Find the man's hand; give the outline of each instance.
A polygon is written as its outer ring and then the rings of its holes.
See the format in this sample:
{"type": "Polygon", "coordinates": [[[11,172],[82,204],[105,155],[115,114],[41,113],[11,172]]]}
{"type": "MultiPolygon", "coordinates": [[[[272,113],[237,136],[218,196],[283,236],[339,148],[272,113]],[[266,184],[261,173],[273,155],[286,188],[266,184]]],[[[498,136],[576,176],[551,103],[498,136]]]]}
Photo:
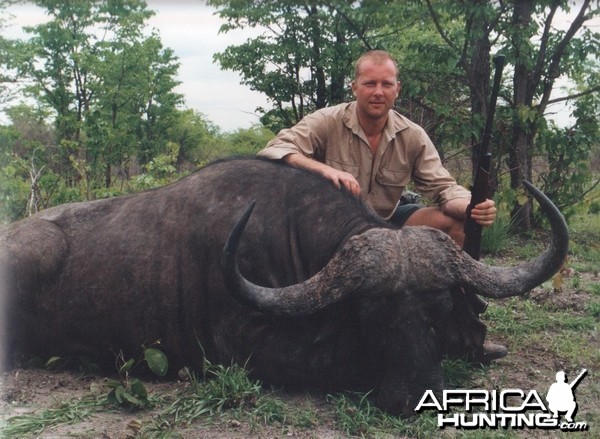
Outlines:
{"type": "Polygon", "coordinates": [[[492,200],[488,199],[483,202],[476,205],[471,211],[471,218],[480,225],[484,227],[488,227],[492,225],[496,217],[496,211],[495,202],[492,200]]]}
{"type": "Polygon", "coordinates": [[[315,173],[322,176],[333,184],[338,189],[344,187],[355,196],[359,196],[361,192],[360,186],[352,174],[333,168],[325,164],[304,156],[298,153],[286,155],[282,160],[289,165],[315,173]]]}
{"type": "MultiPolygon", "coordinates": [[[[471,211],[471,218],[483,227],[488,227],[492,225],[496,217],[496,212],[495,201],[488,199],[483,202],[475,206],[471,211]]],[[[443,212],[447,215],[459,219],[465,219],[467,208],[469,204],[469,199],[458,198],[447,201],[443,208],[443,212]]]]}
{"type": "Polygon", "coordinates": [[[331,181],[334,186],[339,189],[343,186],[345,188],[356,197],[360,196],[361,191],[360,187],[354,176],[346,172],[335,169],[328,166],[329,169],[324,169],[322,174],[327,180],[331,181]]]}

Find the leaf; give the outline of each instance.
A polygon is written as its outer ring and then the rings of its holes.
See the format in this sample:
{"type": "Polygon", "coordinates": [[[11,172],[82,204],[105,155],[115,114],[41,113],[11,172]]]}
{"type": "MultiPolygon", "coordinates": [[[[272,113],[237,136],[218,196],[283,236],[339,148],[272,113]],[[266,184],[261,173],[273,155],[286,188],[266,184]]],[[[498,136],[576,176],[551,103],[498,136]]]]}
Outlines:
{"type": "Polygon", "coordinates": [[[112,379],[110,379],[106,382],[106,386],[114,389],[122,385],[121,381],[112,379]]]}
{"type": "Polygon", "coordinates": [[[59,362],[62,360],[61,357],[57,356],[52,356],[54,357],[49,358],[45,365],[47,368],[51,368],[58,367],[59,362]]]}
{"type": "Polygon", "coordinates": [[[119,374],[123,374],[129,371],[133,366],[135,362],[134,359],[129,359],[119,370],[119,374]]]}
{"type": "Polygon", "coordinates": [[[123,399],[137,407],[141,407],[145,405],[144,402],[128,392],[123,392],[122,397],[123,395],[123,399]]]}
{"type": "Polygon", "coordinates": [[[146,399],[148,395],[145,387],[143,383],[138,379],[133,379],[131,382],[130,389],[131,387],[131,393],[143,399],[146,399]]]}
{"type": "Polygon", "coordinates": [[[528,198],[526,194],[519,194],[516,199],[519,205],[522,206],[526,204],[528,200],[528,198]]]}
{"type": "Polygon", "coordinates": [[[119,404],[122,404],[124,400],[124,396],[126,393],[126,392],[123,386],[120,385],[114,389],[114,395],[116,399],[119,404]]]}
{"type": "Polygon", "coordinates": [[[149,348],[144,351],[144,357],[149,367],[156,375],[161,376],[165,376],[167,372],[168,368],[168,361],[166,355],[161,351],[157,349],[153,348],[149,348]]]}
{"type": "Polygon", "coordinates": [[[516,201],[518,205],[522,206],[526,204],[528,200],[528,196],[526,191],[523,186],[517,190],[516,195],[516,201]]]}
{"type": "Polygon", "coordinates": [[[553,287],[554,291],[558,292],[562,291],[563,283],[563,276],[561,272],[558,272],[553,278],[553,287]]]}
{"type": "Polygon", "coordinates": [[[117,405],[118,403],[118,402],[115,395],[115,391],[114,390],[110,392],[109,392],[106,398],[106,401],[110,404],[117,405]]]}

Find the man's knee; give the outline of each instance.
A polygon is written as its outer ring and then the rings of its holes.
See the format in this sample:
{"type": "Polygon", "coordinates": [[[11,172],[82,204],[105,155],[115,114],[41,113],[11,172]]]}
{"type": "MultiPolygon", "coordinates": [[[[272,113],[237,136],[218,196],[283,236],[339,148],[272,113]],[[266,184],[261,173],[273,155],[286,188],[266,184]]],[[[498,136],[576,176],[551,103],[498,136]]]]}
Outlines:
{"type": "Polygon", "coordinates": [[[408,217],[404,223],[404,225],[411,226],[417,226],[421,225],[428,226],[441,230],[450,236],[460,245],[462,245],[464,240],[464,221],[458,219],[444,214],[438,207],[425,207],[415,211],[408,217]]]}
{"type": "Polygon", "coordinates": [[[452,229],[454,225],[454,219],[446,215],[437,207],[424,207],[415,211],[406,219],[405,224],[407,225],[414,226],[423,225],[433,227],[444,231],[448,231],[452,229]]]}

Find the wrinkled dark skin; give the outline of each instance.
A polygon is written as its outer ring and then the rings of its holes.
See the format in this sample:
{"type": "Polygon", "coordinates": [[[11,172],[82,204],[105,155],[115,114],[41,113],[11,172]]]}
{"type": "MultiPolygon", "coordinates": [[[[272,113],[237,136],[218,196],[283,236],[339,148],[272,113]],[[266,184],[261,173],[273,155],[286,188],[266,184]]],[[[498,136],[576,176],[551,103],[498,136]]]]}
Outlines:
{"type": "MultiPolygon", "coordinates": [[[[237,262],[246,279],[258,285],[277,288],[300,283],[318,273],[353,237],[375,229],[394,230],[352,196],[315,176],[275,163],[252,159],[217,162],[177,182],[159,189],[105,200],[59,206],[0,229],[0,263],[3,270],[2,294],[5,316],[3,349],[9,363],[17,358],[83,355],[112,372],[116,353],[124,352],[126,358],[139,356],[140,347],[160,340],[160,348],[167,354],[173,374],[184,365],[200,370],[205,355],[213,363],[246,365],[253,375],[269,383],[334,390],[373,390],[376,403],[392,413],[409,413],[423,390],[444,388],[440,363],[442,351],[438,316],[447,316],[452,305],[445,287],[429,293],[400,287],[365,297],[358,293],[306,315],[275,315],[249,308],[230,293],[220,266],[220,257],[229,232],[252,199],[257,203],[237,250],[237,262]]],[[[417,268],[421,248],[410,248],[417,268]]]]}

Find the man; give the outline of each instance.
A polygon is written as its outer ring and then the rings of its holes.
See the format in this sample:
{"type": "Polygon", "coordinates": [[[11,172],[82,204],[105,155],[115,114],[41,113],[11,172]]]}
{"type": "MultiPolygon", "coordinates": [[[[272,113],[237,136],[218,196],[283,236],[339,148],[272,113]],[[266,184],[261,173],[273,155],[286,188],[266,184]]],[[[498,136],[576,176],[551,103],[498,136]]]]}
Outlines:
{"type": "MultiPolygon", "coordinates": [[[[464,223],[471,192],[458,185],[443,166],[435,147],[423,129],[392,109],[401,89],[396,62],[387,52],[375,50],[365,53],[356,63],[354,80],[351,85],[355,101],[319,110],[305,118],[292,128],[283,130],[257,155],[275,160],[281,160],[289,165],[319,174],[339,188],[344,187],[357,197],[361,197],[382,217],[398,225],[427,225],[444,231],[462,246],[464,239],[464,223]],[[413,204],[400,205],[399,201],[406,186],[412,180],[416,191],[434,201],[435,206],[424,207],[413,204]]],[[[496,209],[493,200],[487,200],[471,210],[471,217],[483,226],[490,226],[495,219],[496,209]]],[[[482,353],[492,359],[506,355],[506,349],[496,345],[486,345],[482,353]]]]}

